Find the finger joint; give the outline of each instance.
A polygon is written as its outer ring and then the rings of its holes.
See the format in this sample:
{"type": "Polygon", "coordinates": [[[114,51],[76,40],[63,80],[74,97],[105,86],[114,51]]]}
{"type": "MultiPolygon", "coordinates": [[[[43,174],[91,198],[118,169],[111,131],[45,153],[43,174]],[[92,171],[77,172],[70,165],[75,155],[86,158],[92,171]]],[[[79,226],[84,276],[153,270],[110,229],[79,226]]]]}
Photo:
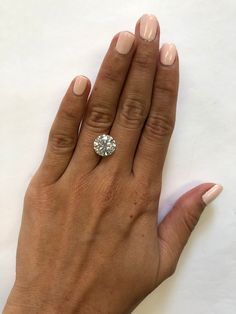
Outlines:
{"type": "Polygon", "coordinates": [[[64,133],[59,132],[57,131],[51,130],[49,136],[49,143],[52,150],[57,153],[62,153],[67,152],[73,150],[76,144],[77,138],[76,134],[72,135],[64,133]]]}
{"type": "Polygon", "coordinates": [[[93,129],[109,129],[111,126],[114,118],[114,114],[111,110],[111,104],[103,100],[100,101],[100,103],[97,99],[95,104],[90,104],[90,107],[87,116],[85,120],[86,125],[93,129]]]}
{"type": "Polygon", "coordinates": [[[147,112],[147,103],[141,96],[140,98],[132,96],[127,96],[122,105],[120,113],[120,121],[122,124],[124,126],[131,129],[135,129],[142,125],[144,122],[146,118],[147,112]]]}
{"type": "Polygon", "coordinates": [[[146,123],[145,130],[145,136],[149,138],[154,138],[152,137],[159,138],[165,138],[170,137],[173,131],[175,122],[174,123],[174,118],[171,117],[164,114],[156,113],[150,115],[146,123]]]}

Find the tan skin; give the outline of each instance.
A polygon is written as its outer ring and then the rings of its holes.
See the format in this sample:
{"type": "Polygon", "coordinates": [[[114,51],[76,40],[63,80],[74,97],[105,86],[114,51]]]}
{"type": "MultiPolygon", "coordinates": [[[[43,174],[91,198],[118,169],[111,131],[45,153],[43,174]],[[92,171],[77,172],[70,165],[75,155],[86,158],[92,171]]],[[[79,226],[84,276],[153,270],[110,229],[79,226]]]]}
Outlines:
{"type": "Polygon", "coordinates": [[[135,32],[136,39],[131,51],[126,55],[121,55],[114,49],[118,35],[114,37],[104,60],[89,98],[90,83],[82,96],[76,96],[73,92],[73,80],[61,104],[50,132],[47,149],[41,165],[31,181],[25,196],[22,222],[17,253],[16,279],[3,313],[22,313],[26,314],[45,313],[96,313],[113,314],[129,313],[152,291],[174,272],[180,255],[205,206],[201,197],[214,184],[210,183],[203,184],[190,191],[179,199],[172,210],[161,223],[157,225],[158,203],[161,191],[162,171],[170,139],[174,126],[177,96],[178,92],[179,58],[170,66],[163,66],[159,60],[159,31],[154,41],[150,42],[143,40],[139,35],[139,20],[135,32]],[[112,156],[101,158],[93,150],[93,140],[102,133],[110,134],[116,139],[118,148],[112,156]],[[83,123],[79,133],[78,129],[82,118],[83,123]]]}

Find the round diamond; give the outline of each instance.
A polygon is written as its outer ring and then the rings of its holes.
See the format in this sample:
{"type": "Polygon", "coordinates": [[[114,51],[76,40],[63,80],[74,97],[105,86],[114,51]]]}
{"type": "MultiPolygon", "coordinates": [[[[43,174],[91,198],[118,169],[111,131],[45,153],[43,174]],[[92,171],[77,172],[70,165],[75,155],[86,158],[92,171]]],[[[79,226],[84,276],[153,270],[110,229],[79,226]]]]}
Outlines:
{"type": "Polygon", "coordinates": [[[99,135],[94,141],[94,149],[97,154],[103,157],[106,156],[110,155],[115,151],[116,147],[116,143],[115,141],[110,135],[102,134],[103,135],[99,135]]]}

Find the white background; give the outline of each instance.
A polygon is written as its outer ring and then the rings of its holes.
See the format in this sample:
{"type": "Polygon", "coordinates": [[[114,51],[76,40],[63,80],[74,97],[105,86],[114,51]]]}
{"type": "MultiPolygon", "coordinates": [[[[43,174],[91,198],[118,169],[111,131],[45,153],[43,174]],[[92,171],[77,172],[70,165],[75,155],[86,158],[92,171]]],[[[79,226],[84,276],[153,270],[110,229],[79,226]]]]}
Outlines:
{"type": "Polygon", "coordinates": [[[181,79],[178,109],[178,118],[166,165],[163,191],[161,203],[161,217],[168,210],[181,193],[198,183],[210,181],[218,182],[224,185],[224,192],[217,201],[206,210],[181,259],[175,275],[155,291],[135,310],[135,314],[145,313],[178,314],[236,314],[236,208],[235,204],[236,188],[236,104],[235,100],[236,86],[236,0],[196,0],[116,1],[24,0],[0,0],[0,211],[0,309],[3,306],[14,278],[15,252],[22,210],[22,203],[25,190],[42,157],[47,140],[48,131],[58,107],[60,101],[71,80],[77,74],[87,75],[93,82],[104,54],[113,35],[121,30],[134,30],[136,20],[144,13],[156,13],[161,25],[161,41],[174,41],[178,47],[181,63],[181,79]]]}

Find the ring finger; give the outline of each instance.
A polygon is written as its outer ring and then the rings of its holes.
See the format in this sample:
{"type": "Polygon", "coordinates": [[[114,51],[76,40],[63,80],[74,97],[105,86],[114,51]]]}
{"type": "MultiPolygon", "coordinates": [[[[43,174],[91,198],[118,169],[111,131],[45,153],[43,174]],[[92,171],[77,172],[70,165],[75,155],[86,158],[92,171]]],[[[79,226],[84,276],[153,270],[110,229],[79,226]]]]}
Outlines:
{"type": "Polygon", "coordinates": [[[87,110],[80,132],[79,138],[76,149],[69,168],[71,167],[73,173],[82,172],[88,172],[96,166],[100,159],[100,157],[93,152],[93,140],[100,134],[105,133],[109,133],[112,124],[116,113],[116,109],[123,86],[135,48],[135,37],[132,33],[126,32],[121,32],[113,38],[109,49],[105,57],[100,69],[88,103],[87,110]]]}

